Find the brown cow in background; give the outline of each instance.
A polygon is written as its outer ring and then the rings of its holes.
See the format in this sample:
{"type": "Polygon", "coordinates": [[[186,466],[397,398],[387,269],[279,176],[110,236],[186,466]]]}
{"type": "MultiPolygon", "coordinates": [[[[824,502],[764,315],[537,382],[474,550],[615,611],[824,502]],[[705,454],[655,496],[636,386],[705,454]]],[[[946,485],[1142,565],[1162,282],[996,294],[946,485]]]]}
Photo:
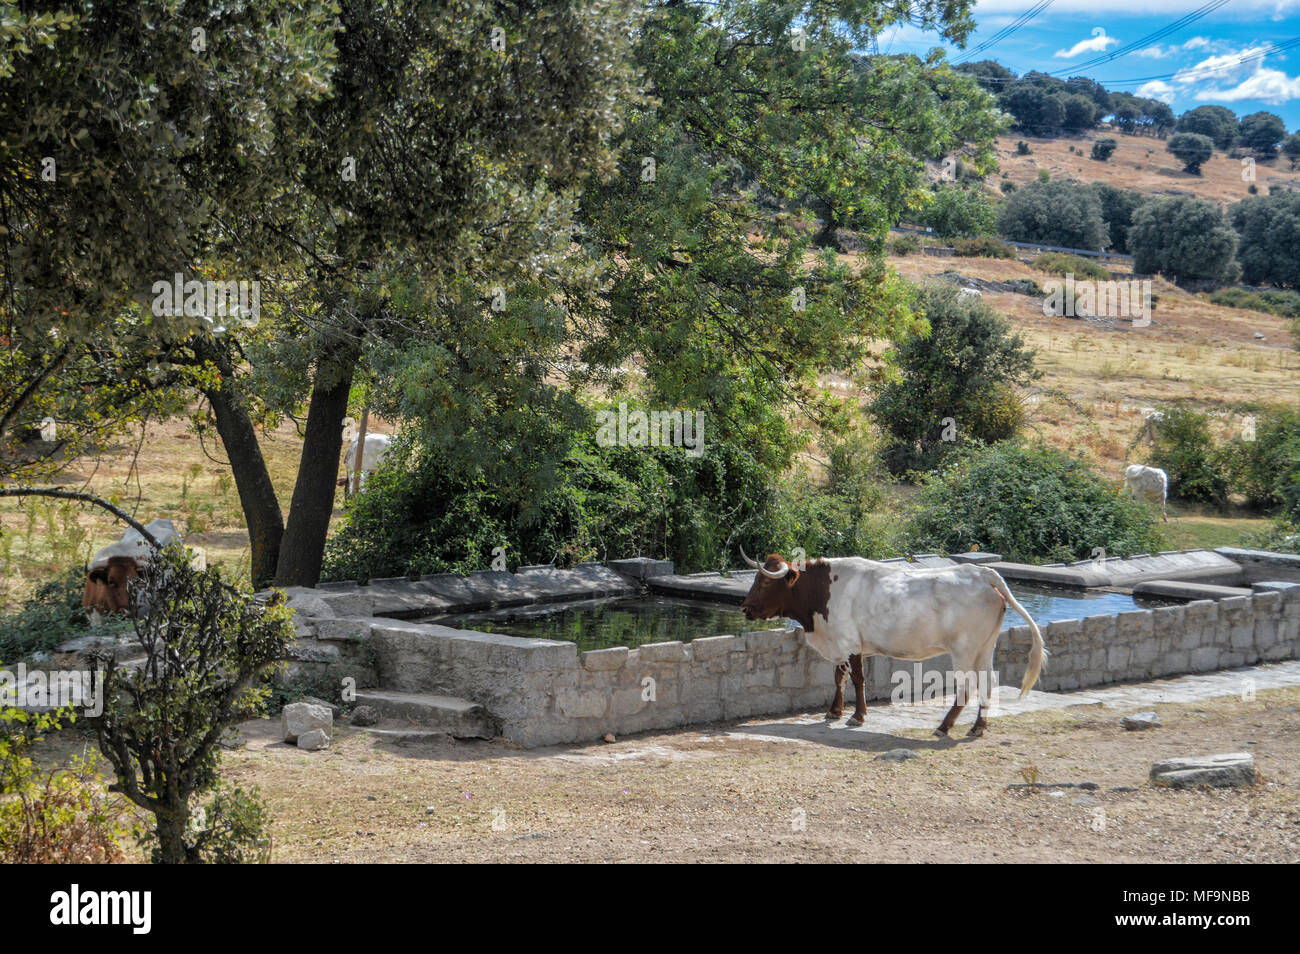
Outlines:
{"type": "MultiPolygon", "coordinates": [[[[119,541],[100,550],[95,556],[88,570],[83,599],[83,606],[89,614],[93,625],[98,625],[101,616],[131,612],[129,584],[153,558],[154,551],[139,531],[128,527],[119,541]]],[[[182,539],[170,520],[155,519],[144,527],[164,547],[174,541],[179,543],[182,539]]],[[[204,560],[201,550],[195,553],[196,567],[201,568],[204,560]]]]}

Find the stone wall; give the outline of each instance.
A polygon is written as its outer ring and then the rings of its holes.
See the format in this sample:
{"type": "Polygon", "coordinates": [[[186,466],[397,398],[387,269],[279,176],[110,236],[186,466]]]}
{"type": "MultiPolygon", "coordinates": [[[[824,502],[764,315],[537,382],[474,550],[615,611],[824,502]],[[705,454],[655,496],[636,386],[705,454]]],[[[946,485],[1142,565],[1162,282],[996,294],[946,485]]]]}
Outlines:
{"type": "MultiPolygon", "coordinates": [[[[597,739],[607,733],[621,734],[715,721],[820,709],[830,702],[833,668],[806,645],[801,629],[768,631],[578,653],[574,643],[487,634],[375,616],[373,601],[364,593],[292,592],[300,638],[295,665],[335,677],[350,676],[361,689],[371,684],[393,692],[432,693],[464,698],[483,705],[502,735],[526,747],[597,739]]],[[[1038,690],[1070,690],[1300,657],[1300,583],[1257,583],[1253,595],[1049,623],[1042,630],[1051,656],[1037,686],[1038,690]]],[[[944,655],[921,664],[876,657],[867,666],[869,699],[889,699],[897,672],[945,672],[951,665],[944,655]]],[[[994,662],[1002,685],[1020,685],[1030,649],[1030,629],[1022,624],[1003,633],[994,662]]]]}

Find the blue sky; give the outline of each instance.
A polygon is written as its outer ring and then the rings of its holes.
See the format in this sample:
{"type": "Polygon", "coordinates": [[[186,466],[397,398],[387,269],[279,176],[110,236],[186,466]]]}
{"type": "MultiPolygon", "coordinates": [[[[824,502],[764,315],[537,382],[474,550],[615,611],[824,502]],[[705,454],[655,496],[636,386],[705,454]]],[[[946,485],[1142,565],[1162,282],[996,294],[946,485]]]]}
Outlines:
{"type": "MultiPolygon", "coordinates": [[[[1092,77],[1111,89],[1120,89],[1167,101],[1178,115],[1199,105],[1216,104],[1231,108],[1240,116],[1264,109],[1284,118],[1289,132],[1300,129],[1300,43],[1291,49],[1261,57],[1257,51],[1300,36],[1300,0],[1234,0],[1158,40],[1142,43],[1132,52],[1081,70],[1078,65],[1139,41],[1206,5],[1206,0],[1053,0],[1052,4],[1011,35],[970,59],[994,59],[1019,74],[1031,70],[1092,77]]],[[[986,40],[1035,5],[1035,0],[977,0],[974,12],[977,28],[967,43],[967,50],[986,40]]],[[[880,39],[880,52],[925,52],[933,46],[944,46],[955,61],[963,52],[939,41],[936,35],[908,26],[887,31],[880,39]]]]}

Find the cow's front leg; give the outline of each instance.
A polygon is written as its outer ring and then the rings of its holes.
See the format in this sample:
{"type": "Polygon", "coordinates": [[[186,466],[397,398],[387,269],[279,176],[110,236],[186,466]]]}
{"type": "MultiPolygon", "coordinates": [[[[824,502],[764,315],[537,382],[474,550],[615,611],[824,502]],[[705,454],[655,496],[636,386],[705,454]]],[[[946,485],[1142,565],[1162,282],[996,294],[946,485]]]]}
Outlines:
{"type": "Polygon", "coordinates": [[[982,702],[977,711],[977,716],[975,722],[969,731],[968,736],[976,738],[983,736],[987,726],[987,721],[985,717],[985,708],[982,702]]]}
{"type": "Polygon", "coordinates": [[[947,737],[949,732],[955,723],[965,706],[961,704],[954,704],[941,723],[934,732],[934,735],[940,737],[947,737]]]}
{"type": "Polygon", "coordinates": [[[866,712],[865,693],[865,679],[863,669],[863,659],[861,654],[852,654],[849,659],[849,665],[855,692],[856,709],[853,715],[848,721],[849,726],[860,726],[864,724],[866,712]]]}
{"type": "Polygon", "coordinates": [[[833,720],[842,717],[844,701],[843,696],[843,680],[849,669],[849,663],[836,664],[834,674],[835,691],[831,706],[824,717],[828,720],[833,720]]]}

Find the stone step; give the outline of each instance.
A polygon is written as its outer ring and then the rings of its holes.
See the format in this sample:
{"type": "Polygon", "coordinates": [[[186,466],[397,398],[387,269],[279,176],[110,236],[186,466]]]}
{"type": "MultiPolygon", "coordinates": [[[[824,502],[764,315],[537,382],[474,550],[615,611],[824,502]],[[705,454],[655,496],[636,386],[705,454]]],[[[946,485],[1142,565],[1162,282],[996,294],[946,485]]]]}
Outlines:
{"type": "Polygon", "coordinates": [[[479,704],[468,700],[442,695],[375,690],[357,691],[355,702],[357,706],[368,705],[375,708],[383,719],[400,723],[413,729],[421,728],[459,738],[492,738],[496,734],[485,709],[479,704]]]}
{"type": "Polygon", "coordinates": [[[1249,596],[1253,593],[1251,589],[1185,581],[1163,580],[1154,580],[1136,584],[1131,588],[1134,594],[1178,599],[1191,601],[1208,599],[1216,600],[1239,596],[1249,596]]]}

